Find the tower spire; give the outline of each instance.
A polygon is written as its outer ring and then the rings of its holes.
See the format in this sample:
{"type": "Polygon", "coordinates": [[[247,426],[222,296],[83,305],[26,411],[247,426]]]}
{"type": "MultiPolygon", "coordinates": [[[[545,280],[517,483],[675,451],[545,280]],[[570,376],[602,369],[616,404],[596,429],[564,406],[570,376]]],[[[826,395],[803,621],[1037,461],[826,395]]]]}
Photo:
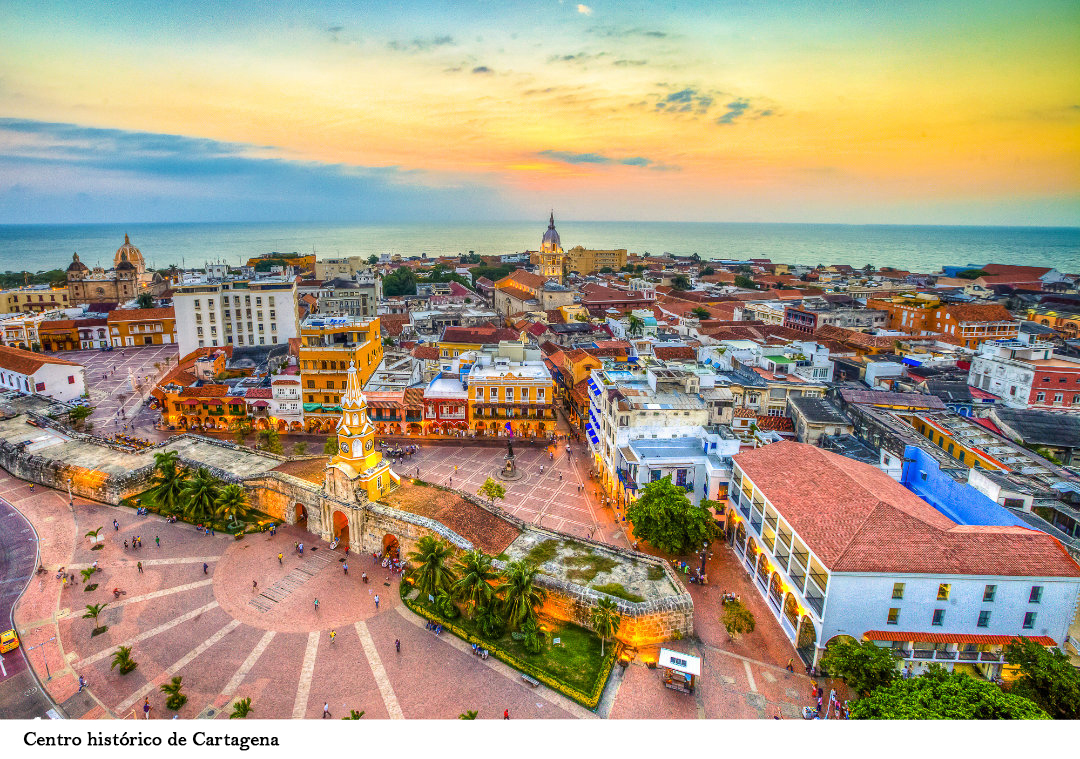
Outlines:
{"type": "Polygon", "coordinates": [[[552,208],[551,213],[549,219],[549,229],[554,229],[553,209],[552,208]]]}

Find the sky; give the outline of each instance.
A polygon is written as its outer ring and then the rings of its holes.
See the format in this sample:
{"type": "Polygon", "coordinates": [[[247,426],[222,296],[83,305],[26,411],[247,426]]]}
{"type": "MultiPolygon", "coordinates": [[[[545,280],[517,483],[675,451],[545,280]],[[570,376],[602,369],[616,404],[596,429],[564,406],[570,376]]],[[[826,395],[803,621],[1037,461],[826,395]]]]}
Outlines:
{"type": "Polygon", "coordinates": [[[0,2],[0,224],[184,221],[328,221],[343,222],[521,220],[555,215],[574,220],[713,221],[1080,226],[1080,5],[1073,0],[830,2],[558,2],[219,2],[14,2],[0,2]]]}

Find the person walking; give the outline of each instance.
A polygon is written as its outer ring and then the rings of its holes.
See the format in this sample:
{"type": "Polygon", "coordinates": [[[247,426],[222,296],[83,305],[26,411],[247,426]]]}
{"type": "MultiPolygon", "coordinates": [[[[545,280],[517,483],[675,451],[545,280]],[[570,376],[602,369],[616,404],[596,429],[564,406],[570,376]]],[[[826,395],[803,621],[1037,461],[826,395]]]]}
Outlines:
{"type": "Polygon", "coordinates": [[[148,697],[146,697],[143,706],[144,716],[148,721],[151,709],[151,705],[150,705],[148,697]]]}
{"type": "Polygon", "coordinates": [[[160,548],[160,538],[159,536],[155,536],[155,540],[156,546],[160,548]]]}
{"type": "Polygon", "coordinates": [[[504,709],[503,719],[505,720],[509,720],[510,718],[509,714],[508,709],[504,709]]]}
{"type": "Polygon", "coordinates": [[[143,566],[140,560],[138,563],[137,561],[137,568],[139,574],[143,573],[143,566]]]}
{"type": "Polygon", "coordinates": [[[793,658],[789,658],[789,660],[786,666],[786,669],[790,672],[794,672],[793,662],[793,658]]]}
{"type": "Polygon", "coordinates": [[[346,562],[344,563],[343,564],[343,571],[345,576],[347,576],[348,572],[348,563],[346,562]]]}
{"type": "Polygon", "coordinates": [[[283,555],[280,551],[277,556],[277,557],[279,561],[279,565],[283,565],[283,555]]]}
{"type": "Polygon", "coordinates": [[[253,580],[253,588],[252,586],[253,592],[257,590],[257,581],[255,580],[253,580]]]}
{"type": "Polygon", "coordinates": [[[328,702],[324,702],[323,713],[323,718],[331,718],[330,710],[329,709],[328,702]]]}
{"type": "Polygon", "coordinates": [[[378,594],[377,593],[374,597],[374,601],[376,609],[377,611],[379,607],[380,598],[378,594]]]}
{"type": "Polygon", "coordinates": [[[329,635],[331,644],[335,643],[336,635],[336,631],[332,629],[329,635]]]}
{"type": "Polygon", "coordinates": [[[114,531],[118,531],[119,527],[118,521],[115,518],[113,521],[114,531]]]}
{"type": "Polygon", "coordinates": [[[123,545],[125,552],[128,548],[128,544],[127,540],[125,540],[123,545]]]}
{"type": "Polygon", "coordinates": [[[314,600],[314,606],[315,612],[318,612],[319,606],[319,601],[316,597],[314,600]]]}
{"type": "Polygon", "coordinates": [[[205,561],[203,564],[203,568],[204,574],[208,574],[208,565],[205,561]]]}
{"type": "Polygon", "coordinates": [[[401,646],[400,641],[399,639],[395,639],[395,646],[396,652],[400,654],[401,646]]]}

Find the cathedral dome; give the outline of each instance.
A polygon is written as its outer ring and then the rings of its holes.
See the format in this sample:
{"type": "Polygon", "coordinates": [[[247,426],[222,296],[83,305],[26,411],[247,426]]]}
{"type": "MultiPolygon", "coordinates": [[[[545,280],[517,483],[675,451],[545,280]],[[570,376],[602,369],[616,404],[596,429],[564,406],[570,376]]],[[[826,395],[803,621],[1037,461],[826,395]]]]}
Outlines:
{"type": "Polygon", "coordinates": [[[77,253],[74,253],[72,262],[67,269],[68,272],[90,271],[89,269],[85,264],[81,262],[77,253]]]}
{"type": "Polygon", "coordinates": [[[542,239],[542,251],[554,251],[561,250],[561,242],[560,237],[554,225],[553,211],[549,220],[549,226],[542,239]]]}
{"type": "Polygon", "coordinates": [[[117,251],[114,257],[114,268],[119,270],[133,268],[140,272],[145,270],[145,266],[142,254],[139,249],[130,243],[129,235],[125,234],[125,239],[124,243],[117,251]],[[121,267],[124,262],[129,263],[129,267],[121,267]]]}

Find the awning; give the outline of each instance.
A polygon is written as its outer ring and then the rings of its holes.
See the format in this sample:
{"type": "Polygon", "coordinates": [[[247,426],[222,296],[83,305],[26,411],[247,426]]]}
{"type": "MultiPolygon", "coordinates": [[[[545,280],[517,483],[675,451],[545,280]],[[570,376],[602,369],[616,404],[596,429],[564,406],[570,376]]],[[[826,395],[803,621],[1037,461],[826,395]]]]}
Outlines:
{"type": "Polygon", "coordinates": [[[180,402],[184,405],[192,406],[196,406],[200,405],[200,401],[193,399],[188,398],[180,402]]]}
{"type": "Polygon", "coordinates": [[[699,658],[691,655],[680,652],[667,649],[661,648],[658,662],[658,666],[695,676],[700,676],[701,671],[699,658]]]}
{"type": "Polygon", "coordinates": [[[254,407],[259,408],[264,408],[269,406],[268,402],[264,400],[257,400],[249,404],[254,407]]]}
{"type": "Polygon", "coordinates": [[[309,412],[313,412],[321,410],[323,404],[317,403],[304,403],[303,405],[304,411],[309,412]]]}
{"type": "MultiPolygon", "coordinates": [[[[979,634],[939,633],[890,631],[872,630],[864,633],[865,638],[872,641],[884,641],[907,642],[940,643],[998,645],[1004,645],[1021,640],[1019,636],[1005,635],[979,634]]],[[[1056,646],[1057,644],[1052,638],[1045,636],[1029,636],[1029,640],[1045,646],[1056,646]]]]}

